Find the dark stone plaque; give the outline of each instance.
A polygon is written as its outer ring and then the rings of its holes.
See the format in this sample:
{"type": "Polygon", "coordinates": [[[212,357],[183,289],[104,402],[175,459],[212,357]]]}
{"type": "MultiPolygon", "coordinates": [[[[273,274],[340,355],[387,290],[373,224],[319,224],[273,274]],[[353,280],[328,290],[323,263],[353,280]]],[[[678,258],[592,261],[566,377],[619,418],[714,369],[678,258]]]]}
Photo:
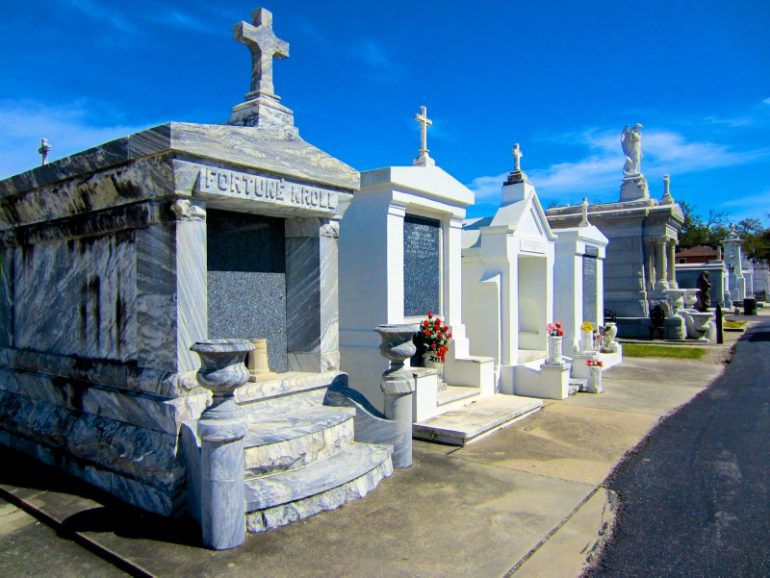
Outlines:
{"type": "Polygon", "coordinates": [[[440,312],[440,221],[432,219],[406,215],[404,222],[404,316],[423,316],[429,311],[440,312]]]}
{"type": "Polygon", "coordinates": [[[596,257],[587,254],[583,256],[583,302],[582,307],[583,319],[595,323],[599,321],[597,318],[597,261],[596,257]]]}
{"type": "Polygon", "coordinates": [[[209,338],[267,338],[270,369],[280,372],[288,370],[285,256],[285,233],[283,220],[253,215],[213,210],[207,210],[208,274],[208,324],[209,338]]]}

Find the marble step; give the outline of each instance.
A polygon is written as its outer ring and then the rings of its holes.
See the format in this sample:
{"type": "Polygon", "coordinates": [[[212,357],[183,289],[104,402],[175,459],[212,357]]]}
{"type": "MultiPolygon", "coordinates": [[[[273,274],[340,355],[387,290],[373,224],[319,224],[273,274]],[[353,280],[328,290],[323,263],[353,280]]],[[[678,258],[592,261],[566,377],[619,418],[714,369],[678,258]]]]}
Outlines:
{"type": "Polygon", "coordinates": [[[283,504],[248,513],[246,517],[247,531],[257,533],[276,528],[304,519],[324,511],[336,509],[353,500],[362,498],[377,487],[380,481],[392,475],[393,471],[389,450],[391,446],[374,446],[388,451],[380,450],[379,454],[383,459],[361,475],[340,485],[296,501],[283,504]]]}
{"type": "Polygon", "coordinates": [[[355,408],[318,406],[312,408],[298,409],[292,414],[276,413],[251,416],[245,442],[245,458],[246,468],[253,474],[264,475],[299,468],[316,461],[328,458],[340,452],[353,443],[355,408]]]}
{"type": "Polygon", "coordinates": [[[573,395],[578,392],[585,392],[587,389],[588,380],[581,378],[569,378],[569,395],[573,395]]]}
{"type": "Polygon", "coordinates": [[[413,424],[413,438],[451,445],[464,445],[482,438],[527,416],[542,408],[544,400],[528,397],[503,394],[496,394],[455,410],[440,414],[427,420],[413,424]]]}
{"type": "Polygon", "coordinates": [[[245,412],[256,412],[284,410],[291,412],[298,408],[305,408],[321,405],[327,388],[336,380],[344,378],[344,374],[337,372],[319,373],[287,372],[274,374],[254,382],[250,381],[235,391],[236,401],[245,412]]]}
{"type": "Polygon", "coordinates": [[[480,392],[478,387],[457,386],[447,385],[445,388],[437,393],[437,406],[443,406],[455,402],[479,396],[480,392]]]}
{"type": "Polygon", "coordinates": [[[392,446],[358,443],[357,442],[325,460],[314,462],[304,467],[267,476],[255,475],[248,471],[245,481],[247,505],[247,512],[262,511],[280,506],[287,505],[298,510],[304,509],[299,502],[353,482],[375,469],[381,468],[380,478],[392,474],[391,456],[392,446]]]}

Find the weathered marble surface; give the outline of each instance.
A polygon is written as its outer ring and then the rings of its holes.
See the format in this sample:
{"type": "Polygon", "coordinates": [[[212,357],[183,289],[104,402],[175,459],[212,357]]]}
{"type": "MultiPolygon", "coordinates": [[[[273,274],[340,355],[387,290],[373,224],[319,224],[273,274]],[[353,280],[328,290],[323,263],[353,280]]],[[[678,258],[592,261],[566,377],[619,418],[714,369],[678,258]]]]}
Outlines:
{"type": "Polygon", "coordinates": [[[299,138],[294,138],[277,132],[257,130],[250,127],[180,123],[167,123],[105,144],[0,181],[0,197],[48,185],[67,178],[74,174],[95,172],[166,152],[174,152],[245,167],[259,167],[272,173],[283,174],[301,180],[328,184],[344,190],[358,190],[360,185],[359,173],[355,170],[299,138]]]}
{"type": "Polygon", "coordinates": [[[389,459],[384,461],[363,475],[342,485],[318,494],[310,496],[299,501],[280,505],[268,509],[247,514],[246,518],[248,532],[257,533],[276,528],[311,516],[323,511],[333,510],[354,499],[360,499],[376,488],[380,481],[392,475],[392,466],[389,459]]]}
{"type": "Polygon", "coordinates": [[[77,412],[85,412],[144,428],[174,435],[178,432],[179,424],[183,421],[197,418],[206,406],[210,397],[207,393],[201,390],[195,394],[177,397],[169,399],[149,394],[132,394],[119,390],[99,387],[95,384],[82,380],[28,371],[20,372],[0,367],[0,395],[3,391],[24,396],[32,400],[53,404],[77,412]]]}
{"type": "Polygon", "coordinates": [[[143,428],[95,415],[71,410],[60,406],[0,390],[0,423],[7,434],[28,440],[51,449],[62,451],[83,462],[154,486],[161,492],[173,494],[184,479],[184,470],[176,454],[177,436],[143,428]]]}
{"type": "Polygon", "coordinates": [[[184,493],[181,484],[169,491],[152,483],[148,484],[83,461],[66,452],[27,440],[10,434],[0,428],[0,444],[25,453],[48,465],[59,468],[107,492],[128,503],[160,515],[169,516],[178,514],[184,504],[184,493]]]}
{"type": "Polygon", "coordinates": [[[246,467],[252,474],[263,475],[298,468],[330,457],[338,453],[353,442],[353,420],[355,412],[346,408],[317,407],[302,409],[290,414],[266,416],[250,422],[245,440],[246,450],[246,467]]]}
{"type": "Polygon", "coordinates": [[[246,477],[247,511],[252,512],[298,501],[343,485],[390,461],[391,447],[356,443],[343,451],[325,460],[314,463],[303,468],[265,477],[246,477]]]}
{"type": "Polygon", "coordinates": [[[62,355],[76,355],[81,357],[127,361],[136,357],[135,251],[133,233],[126,231],[121,234],[20,246],[17,250],[17,260],[24,265],[14,268],[14,312],[15,344],[18,348],[62,355]],[[56,307],[51,307],[51,295],[57,295],[56,307]]]}

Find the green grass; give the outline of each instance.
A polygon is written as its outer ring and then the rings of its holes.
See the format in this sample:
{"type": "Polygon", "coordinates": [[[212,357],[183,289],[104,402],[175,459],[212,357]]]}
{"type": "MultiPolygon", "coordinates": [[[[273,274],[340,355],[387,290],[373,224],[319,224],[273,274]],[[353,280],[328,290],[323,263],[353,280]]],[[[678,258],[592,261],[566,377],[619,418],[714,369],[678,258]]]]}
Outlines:
{"type": "Polygon", "coordinates": [[[735,321],[729,320],[731,321],[724,321],[723,326],[726,329],[742,329],[749,322],[745,321],[735,321]]]}
{"type": "Polygon", "coordinates": [[[700,359],[706,354],[707,350],[703,348],[680,346],[673,346],[651,345],[632,343],[627,343],[623,345],[623,355],[629,357],[660,357],[680,359],[700,359]]]}

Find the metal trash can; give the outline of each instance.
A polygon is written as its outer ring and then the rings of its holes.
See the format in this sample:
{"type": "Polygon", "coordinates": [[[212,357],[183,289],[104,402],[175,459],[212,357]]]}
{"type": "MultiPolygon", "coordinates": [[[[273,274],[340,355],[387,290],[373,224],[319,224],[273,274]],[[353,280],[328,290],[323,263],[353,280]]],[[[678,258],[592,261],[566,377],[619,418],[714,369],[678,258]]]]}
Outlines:
{"type": "Polygon", "coordinates": [[[743,303],[744,315],[757,315],[757,310],[756,299],[752,298],[744,298],[743,303]]]}

